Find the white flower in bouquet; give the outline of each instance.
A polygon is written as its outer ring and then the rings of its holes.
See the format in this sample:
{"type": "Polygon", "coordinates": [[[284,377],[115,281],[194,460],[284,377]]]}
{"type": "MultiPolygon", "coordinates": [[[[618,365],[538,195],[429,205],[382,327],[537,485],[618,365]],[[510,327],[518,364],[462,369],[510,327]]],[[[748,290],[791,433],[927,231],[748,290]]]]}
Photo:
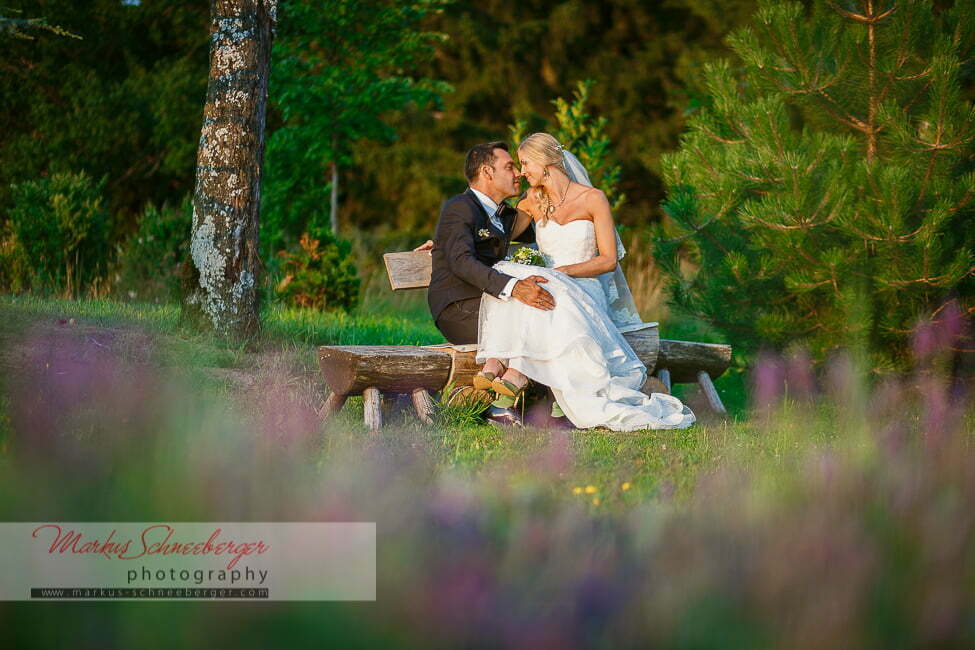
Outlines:
{"type": "Polygon", "coordinates": [[[514,262],[527,265],[540,266],[545,266],[545,262],[540,252],[535,249],[528,247],[521,247],[514,252],[508,259],[514,262]]]}

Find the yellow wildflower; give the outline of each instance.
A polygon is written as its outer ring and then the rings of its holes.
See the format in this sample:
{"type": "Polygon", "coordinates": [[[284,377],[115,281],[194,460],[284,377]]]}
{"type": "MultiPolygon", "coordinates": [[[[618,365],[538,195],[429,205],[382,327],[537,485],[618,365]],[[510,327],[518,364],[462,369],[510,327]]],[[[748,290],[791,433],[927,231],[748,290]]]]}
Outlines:
{"type": "Polygon", "coordinates": [[[580,494],[584,491],[583,490],[581,487],[577,486],[572,489],[573,494],[580,494]]]}
{"type": "Polygon", "coordinates": [[[600,501],[599,497],[595,497],[592,499],[592,503],[595,507],[596,506],[600,505],[600,501]]]}
{"type": "Polygon", "coordinates": [[[621,490],[626,491],[630,489],[631,487],[631,483],[629,482],[623,482],[621,486],[621,490]]]}
{"type": "Polygon", "coordinates": [[[597,492],[597,488],[593,485],[590,484],[585,487],[585,493],[588,494],[593,494],[597,492]]]}

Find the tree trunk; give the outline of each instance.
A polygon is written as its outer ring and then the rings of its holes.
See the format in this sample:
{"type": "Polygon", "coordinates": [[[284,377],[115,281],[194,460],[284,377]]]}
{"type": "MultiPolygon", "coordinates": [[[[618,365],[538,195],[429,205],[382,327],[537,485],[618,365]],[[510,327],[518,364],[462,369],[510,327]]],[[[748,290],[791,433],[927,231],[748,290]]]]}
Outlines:
{"type": "Polygon", "coordinates": [[[258,251],[260,185],[263,158],[269,67],[278,0],[211,0],[211,44],[208,89],[198,153],[192,224],[191,252],[194,277],[186,297],[184,312],[194,322],[230,337],[246,337],[256,333],[258,326],[258,274],[260,266],[258,251]]]}
{"type": "Polygon", "coordinates": [[[337,164],[334,160],[332,166],[331,190],[330,213],[331,231],[337,236],[339,231],[338,210],[338,192],[339,176],[337,164]]]}

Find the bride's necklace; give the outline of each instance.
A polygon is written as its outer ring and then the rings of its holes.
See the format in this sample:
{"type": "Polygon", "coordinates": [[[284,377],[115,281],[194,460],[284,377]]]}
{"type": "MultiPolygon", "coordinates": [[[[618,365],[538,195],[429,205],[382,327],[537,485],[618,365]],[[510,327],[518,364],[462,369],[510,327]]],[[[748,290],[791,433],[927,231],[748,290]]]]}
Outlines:
{"type": "Polygon", "coordinates": [[[545,200],[547,205],[545,211],[546,215],[550,217],[565,203],[571,182],[566,184],[566,185],[560,201],[557,206],[553,203],[547,191],[545,194],[545,200]]]}

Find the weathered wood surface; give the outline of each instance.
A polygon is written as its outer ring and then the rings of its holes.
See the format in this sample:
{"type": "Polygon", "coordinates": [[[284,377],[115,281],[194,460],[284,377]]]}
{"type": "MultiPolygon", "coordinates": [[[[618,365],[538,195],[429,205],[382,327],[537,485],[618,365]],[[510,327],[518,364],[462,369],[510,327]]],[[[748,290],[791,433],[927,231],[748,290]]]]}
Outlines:
{"type": "Polygon", "coordinates": [[[431,279],[432,267],[432,260],[430,251],[413,251],[407,252],[386,253],[383,257],[392,291],[412,289],[428,288],[431,279]]]}
{"type": "Polygon", "coordinates": [[[325,380],[331,390],[339,395],[356,395],[371,386],[387,392],[411,393],[416,388],[439,390],[445,386],[451,370],[451,355],[445,351],[413,346],[321,346],[319,350],[319,363],[325,380]]]}
{"type": "Polygon", "coordinates": [[[658,328],[655,324],[638,330],[624,333],[624,337],[647,368],[648,374],[652,372],[656,365],[659,354],[660,341],[658,328]]]}
{"type": "Polygon", "coordinates": [[[657,372],[657,376],[662,383],[665,387],[668,394],[671,390],[672,385],[671,380],[670,371],[665,368],[660,368],[657,372]]]}
{"type": "MultiPolygon", "coordinates": [[[[469,385],[474,374],[481,366],[475,362],[475,350],[459,351],[448,347],[384,346],[324,346],[319,349],[320,368],[330,389],[339,395],[357,395],[370,386],[386,392],[410,393],[418,388],[436,392],[448,385],[461,386],[469,385]]],[[[702,369],[713,379],[726,372],[731,360],[731,347],[726,345],[667,340],[661,340],[655,326],[624,335],[651,373],[657,369],[666,388],[676,382],[697,382],[702,369]]]]}
{"type": "Polygon", "coordinates": [[[698,374],[698,383],[702,390],[711,408],[716,412],[720,414],[725,414],[726,410],[708,373],[702,370],[698,374]]]}
{"type": "Polygon", "coordinates": [[[481,368],[484,364],[479,364],[475,361],[476,355],[476,351],[461,351],[451,348],[446,348],[452,359],[452,366],[446,385],[461,386],[468,386],[472,385],[473,377],[481,368]]]}
{"type": "Polygon", "coordinates": [[[652,393],[670,393],[670,388],[657,378],[649,374],[644,384],[640,390],[645,394],[649,395],[652,393]]]}
{"type": "Polygon", "coordinates": [[[367,387],[363,392],[364,421],[367,427],[372,431],[379,431],[382,427],[382,394],[377,388],[371,387],[367,387]]]}
{"type": "Polygon", "coordinates": [[[339,394],[333,391],[329,394],[321,411],[321,419],[327,419],[342,409],[347,399],[347,395],[343,394],[339,394]]]}
{"type": "Polygon", "coordinates": [[[730,365],[732,351],[729,345],[670,340],[662,339],[660,345],[656,367],[669,370],[671,383],[689,383],[698,381],[698,372],[705,371],[714,379],[722,375],[730,365]]]}
{"type": "Polygon", "coordinates": [[[411,394],[412,401],[417,414],[422,421],[429,424],[433,423],[434,404],[430,394],[424,389],[414,389],[411,394]]]}

